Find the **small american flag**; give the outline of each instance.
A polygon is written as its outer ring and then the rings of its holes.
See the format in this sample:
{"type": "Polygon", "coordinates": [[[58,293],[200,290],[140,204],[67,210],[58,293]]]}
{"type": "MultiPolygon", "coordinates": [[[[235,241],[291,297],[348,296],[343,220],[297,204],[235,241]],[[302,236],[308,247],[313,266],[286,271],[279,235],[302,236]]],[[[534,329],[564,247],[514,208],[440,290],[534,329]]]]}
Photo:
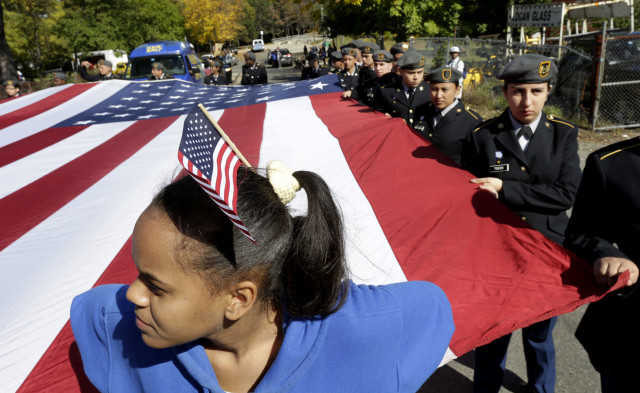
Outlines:
{"type": "Polygon", "coordinates": [[[183,166],[211,198],[231,220],[250,240],[255,242],[248,230],[238,216],[236,208],[237,196],[237,188],[236,179],[238,169],[242,163],[238,156],[216,129],[201,107],[196,104],[185,120],[182,137],[177,158],[183,166]]]}

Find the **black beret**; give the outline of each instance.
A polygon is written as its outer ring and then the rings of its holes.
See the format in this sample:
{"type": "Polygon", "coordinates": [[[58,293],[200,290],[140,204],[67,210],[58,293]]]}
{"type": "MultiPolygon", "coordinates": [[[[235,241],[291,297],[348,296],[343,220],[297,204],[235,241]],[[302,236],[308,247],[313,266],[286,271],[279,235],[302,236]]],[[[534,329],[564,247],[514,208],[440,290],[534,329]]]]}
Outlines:
{"type": "Polygon", "coordinates": [[[554,81],[558,70],[553,60],[545,56],[537,54],[525,54],[514,59],[503,68],[497,76],[498,79],[503,80],[509,83],[523,83],[528,84],[549,82],[554,81]]]}
{"type": "Polygon", "coordinates": [[[310,61],[319,60],[319,58],[318,54],[314,53],[310,53],[307,57],[307,60],[310,61]]]}
{"type": "Polygon", "coordinates": [[[380,49],[378,45],[376,43],[370,42],[365,42],[362,46],[357,47],[360,49],[363,54],[372,54],[380,49]]]}
{"type": "Polygon", "coordinates": [[[383,50],[379,50],[373,53],[373,58],[374,62],[391,62],[394,60],[393,57],[389,51],[383,50]]]}
{"type": "Polygon", "coordinates": [[[406,53],[407,51],[414,50],[413,46],[406,42],[398,42],[391,47],[390,52],[393,56],[394,55],[398,53],[406,53]]]}
{"type": "Polygon", "coordinates": [[[459,79],[464,75],[458,69],[449,67],[442,67],[431,71],[427,76],[427,81],[431,83],[442,83],[449,82],[457,84],[459,83],[459,79]]]}
{"type": "Polygon", "coordinates": [[[425,63],[425,57],[420,55],[417,51],[413,50],[404,54],[396,63],[396,67],[403,69],[414,69],[423,68],[425,63]]]}
{"type": "Polygon", "coordinates": [[[342,54],[341,51],[332,51],[330,54],[332,58],[340,60],[342,58],[342,54]]]}

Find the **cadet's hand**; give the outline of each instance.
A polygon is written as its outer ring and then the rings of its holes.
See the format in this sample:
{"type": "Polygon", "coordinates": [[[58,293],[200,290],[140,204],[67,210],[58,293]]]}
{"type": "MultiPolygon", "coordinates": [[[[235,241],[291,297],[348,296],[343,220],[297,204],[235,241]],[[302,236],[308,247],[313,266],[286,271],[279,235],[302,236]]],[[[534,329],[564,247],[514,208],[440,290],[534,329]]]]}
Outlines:
{"type": "Polygon", "coordinates": [[[609,286],[613,285],[617,280],[618,275],[628,270],[630,271],[630,279],[627,281],[626,286],[631,286],[637,282],[639,274],[638,266],[633,262],[625,258],[613,257],[604,257],[595,261],[594,266],[594,272],[597,282],[602,285],[609,286]]]}
{"type": "Polygon", "coordinates": [[[392,117],[391,116],[389,113],[385,113],[384,116],[388,117],[392,117]]]}
{"type": "Polygon", "coordinates": [[[501,179],[493,177],[487,177],[485,178],[479,178],[471,179],[470,182],[477,184],[479,189],[487,190],[493,194],[497,198],[499,197],[499,193],[502,189],[503,183],[501,179]]]}
{"type": "Polygon", "coordinates": [[[87,67],[91,67],[92,64],[88,61],[85,60],[81,62],[81,66],[87,67]]]}
{"type": "Polygon", "coordinates": [[[352,93],[351,90],[346,90],[348,91],[343,92],[342,97],[343,98],[350,98],[352,93]]]}

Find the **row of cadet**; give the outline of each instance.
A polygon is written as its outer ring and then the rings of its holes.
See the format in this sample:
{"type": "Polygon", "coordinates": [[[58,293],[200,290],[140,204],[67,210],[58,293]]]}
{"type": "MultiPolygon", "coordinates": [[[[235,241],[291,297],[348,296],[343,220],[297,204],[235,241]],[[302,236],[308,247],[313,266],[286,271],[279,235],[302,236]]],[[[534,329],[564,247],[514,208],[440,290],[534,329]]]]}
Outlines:
{"type": "MultiPolygon", "coordinates": [[[[640,214],[640,198],[630,196],[640,191],[640,167],[637,152],[640,148],[640,140],[636,138],[596,152],[585,170],[584,192],[576,199],[582,176],[578,153],[578,128],[567,120],[545,113],[543,109],[557,77],[557,67],[553,60],[542,55],[528,54],[515,58],[500,71],[497,78],[504,81],[503,92],[509,106],[500,116],[484,122],[480,115],[462,103],[461,96],[464,66],[457,47],[452,47],[447,65],[424,74],[425,58],[406,43],[397,43],[389,51],[379,50],[370,42],[341,49],[342,70],[336,73],[344,89],[343,98],[355,99],[388,116],[401,118],[418,134],[429,141],[452,160],[476,176],[472,181],[498,198],[534,228],[555,242],[570,249],[594,266],[594,273],[600,282],[611,285],[617,275],[626,270],[632,272],[627,286],[637,287],[639,249],[630,236],[638,236],[638,222],[627,218],[624,209],[640,214]],[[607,202],[611,195],[605,195],[603,168],[609,165],[622,169],[618,172],[609,171],[606,176],[622,199],[607,202]],[[574,206],[576,200],[570,225],[566,211],[574,206]],[[629,163],[634,163],[635,169],[623,169],[629,163]],[[635,180],[626,183],[629,172],[635,180]],[[626,153],[612,156],[612,151],[626,153]],[[362,66],[356,65],[361,57],[362,66]],[[612,243],[618,243],[619,251],[612,243]]],[[[640,387],[631,370],[638,365],[637,355],[640,344],[635,343],[627,347],[612,345],[602,339],[598,332],[621,332],[625,338],[632,339],[638,335],[632,331],[633,313],[638,310],[639,290],[631,297],[621,297],[614,293],[591,305],[577,332],[580,341],[587,350],[596,369],[601,372],[602,392],[640,392],[640,387]],[[615,326],[606,322],[616,320],[615,326]]],[[[554,392],[556,379],[554,347],[552,333],[557,316],[523,328],[522,333],[528,379],[527,392],[554,392]]],[[[475,350],[474,393],[498,393],[504,377],[509,334],[475,350]]],[[[321,73],[308,71],[302,76],[314,77],[321,73]]]]}

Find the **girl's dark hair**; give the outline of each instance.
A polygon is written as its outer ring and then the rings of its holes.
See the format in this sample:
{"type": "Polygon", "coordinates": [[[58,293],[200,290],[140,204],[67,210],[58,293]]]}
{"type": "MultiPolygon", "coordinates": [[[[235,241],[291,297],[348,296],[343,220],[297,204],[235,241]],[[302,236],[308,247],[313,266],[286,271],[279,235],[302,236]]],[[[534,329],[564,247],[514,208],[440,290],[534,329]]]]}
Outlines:
{"type": "Polygon", "coordinates": [[[242,167],[238,171],[238,185],[237,208],[238,214],[256,242],[255,244],[245,237],[191,177],[187,176],[163,188],[154,198],[152,205],[163,209],[181,233],[199,243],[204,247],[193,247],[193,242],[184,242],[184,246],[180,248],[178,257],[187,267],[206,274],[213,289],[218,290],[237,282],[248,279],[258,283],[259,287],[258,299],[279,309],[283,307],[291,316],[300,317],[326,316],[338,310],[344,303],[346,296],[344,281],[347,275],[344,251],[343,226],[339,210],[326,183],[314,172],[298,171],[293,174],[307,194],[308,212],[306,216],[292,217],[283,203],[279,200],[267,178],[242,167]]]}

